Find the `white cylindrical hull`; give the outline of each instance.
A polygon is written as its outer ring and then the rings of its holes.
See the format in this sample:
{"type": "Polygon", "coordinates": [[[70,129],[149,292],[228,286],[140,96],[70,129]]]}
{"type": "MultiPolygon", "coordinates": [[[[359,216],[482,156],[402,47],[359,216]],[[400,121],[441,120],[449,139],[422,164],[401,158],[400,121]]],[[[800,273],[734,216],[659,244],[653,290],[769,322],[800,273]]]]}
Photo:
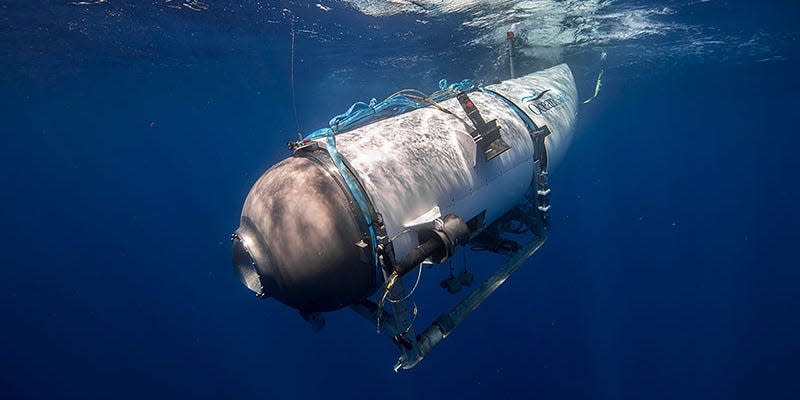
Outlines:
{"type": "Polygon", "coordinates": [[[396,258],[401,258],[419,243],[413,227],[429,218],[454,214],[466,221],[484,212],[486,225],[493,222],[521,201],[532,181],[534,170],[534,146],[528,126],[518,114],[521,109],[538,127],[547,125],[551,133],[545,140],[550,168],[561,159],[571,139],[578,102],[574,79],[568,65],[562,65],[486,87],[487,91],[471,92],[469,96],[486,121],[497,120],[502,138],[511,148],[491,160],[483,160],[483,154],[475,155],[474,143],[470,133],[473,128],[456,98],[438,103],[456,116],[449,114],[435,107],[428,107],[383,120],[337,135],[337,147],[362,185],[377,211],[382,215],[388,237],[392,238],[396,258]]]}

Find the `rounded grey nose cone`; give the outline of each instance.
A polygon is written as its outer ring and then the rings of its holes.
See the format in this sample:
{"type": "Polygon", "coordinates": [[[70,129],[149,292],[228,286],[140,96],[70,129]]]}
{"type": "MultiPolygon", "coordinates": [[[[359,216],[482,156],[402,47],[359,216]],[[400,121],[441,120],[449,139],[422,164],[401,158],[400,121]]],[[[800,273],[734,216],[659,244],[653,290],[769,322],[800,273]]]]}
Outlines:
{"type": "Polygon", "coordinates": [[[353,202],[332,163],[326,163],[322,157],[293,156],[273,166],[255,183],[245,202],[241,217],[241,224],[233,236],[233,258],[234,268],[246,286],[257,293],[274,298],[285,304],[305,312],[330,311],[350,305],[370,294],[377,284],[376,268],[371,263],[369,247],[363,248],[357,245],[367,234],[363,216],[353,202]]]}

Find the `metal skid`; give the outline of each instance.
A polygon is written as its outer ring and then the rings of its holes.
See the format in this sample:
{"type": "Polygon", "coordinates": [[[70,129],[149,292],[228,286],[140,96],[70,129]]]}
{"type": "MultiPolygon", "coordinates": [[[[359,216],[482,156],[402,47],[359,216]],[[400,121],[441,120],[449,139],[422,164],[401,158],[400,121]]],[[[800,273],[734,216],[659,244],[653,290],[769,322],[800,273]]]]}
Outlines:
{"type": "Polygon", "coordinates": [[[402,354],[394,366],[394,370],[411,369],[421,361],[445,338],[451,333],[521,266],[542,247],[547,237],[549,202],[549,190],[547,186],[547,172],[540,169],[538,159],[535,163],[537,172],[535,183],[524,204],[516,207],[501,218],[485,228],[469,242],[477,248],[509,255],[508,259],[497,269],[450,310],[442,314],[417,335],[414,329],[414,319],[416,315],[416,308],[406,294],[400,281],[392,287],[390,295],[394,298],[405,300],[391,303],[386,309],[378,302],[366,299],[351,307],[356,312],[378,327],[378,332],[388,333],[402,354]],[[511,222],[519,222],[532,237],[522,245],[502,236],[506,233],[520,233],[519,231],[506,229],[511,222]],[[509,246],[492,246],[492,243],[509,243],[514,243],[513,250],[509,250],[509,246]]]}

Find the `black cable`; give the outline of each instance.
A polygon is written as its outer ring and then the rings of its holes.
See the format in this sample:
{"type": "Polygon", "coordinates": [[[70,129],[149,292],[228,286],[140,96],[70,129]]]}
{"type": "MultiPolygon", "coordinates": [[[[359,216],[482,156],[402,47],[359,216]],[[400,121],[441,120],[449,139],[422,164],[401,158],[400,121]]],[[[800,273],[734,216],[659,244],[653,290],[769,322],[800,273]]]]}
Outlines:
{"type": "Polygon", "coordinates": [[[300,140],[302,140],[302,136],[299,121],[298,113],[296,104],[295,83],[295,43],[296,37],[295,18],[293,14],[290,14],[291,18],[291,84],[292,104],[296,126],[298,138],[300,140]]]}

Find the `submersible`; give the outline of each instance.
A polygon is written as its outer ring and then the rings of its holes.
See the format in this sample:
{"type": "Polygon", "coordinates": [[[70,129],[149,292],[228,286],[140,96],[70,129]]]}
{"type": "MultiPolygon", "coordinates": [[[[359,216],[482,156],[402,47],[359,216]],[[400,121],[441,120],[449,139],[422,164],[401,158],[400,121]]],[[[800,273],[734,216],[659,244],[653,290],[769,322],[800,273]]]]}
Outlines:
{"type": "Polygon", "coordinates": [[[332,121],[330,127],[321,129],[290,145],[292,155],[268,169],[253,186],[244,203],[239,227],[232,236],[234,269],[244,284],[261,298],[271,298],[296,309],[317,327],[322,325],[321,313],[350,307],[389,333],[402,354],[395,368],[411,368],[464,319],[544,242],[548,225],[549,195],[548,172],[562,157],[572,138],[578,103],[575,82],[570,68],[565,64],[480,88],[469,83],[446,86],[431,96],[404,90],[382,102],[360,103],[332,121]],[[417,335],[413,326],[416,307],[412,310],[402,277],[423,263],[443,263],[464,245],[508,255],[509,259],[454,307],[417,335]],[[510,221],[518,221],[530,235],[530,240],[522,244],[505,237],[510,221]]]}

